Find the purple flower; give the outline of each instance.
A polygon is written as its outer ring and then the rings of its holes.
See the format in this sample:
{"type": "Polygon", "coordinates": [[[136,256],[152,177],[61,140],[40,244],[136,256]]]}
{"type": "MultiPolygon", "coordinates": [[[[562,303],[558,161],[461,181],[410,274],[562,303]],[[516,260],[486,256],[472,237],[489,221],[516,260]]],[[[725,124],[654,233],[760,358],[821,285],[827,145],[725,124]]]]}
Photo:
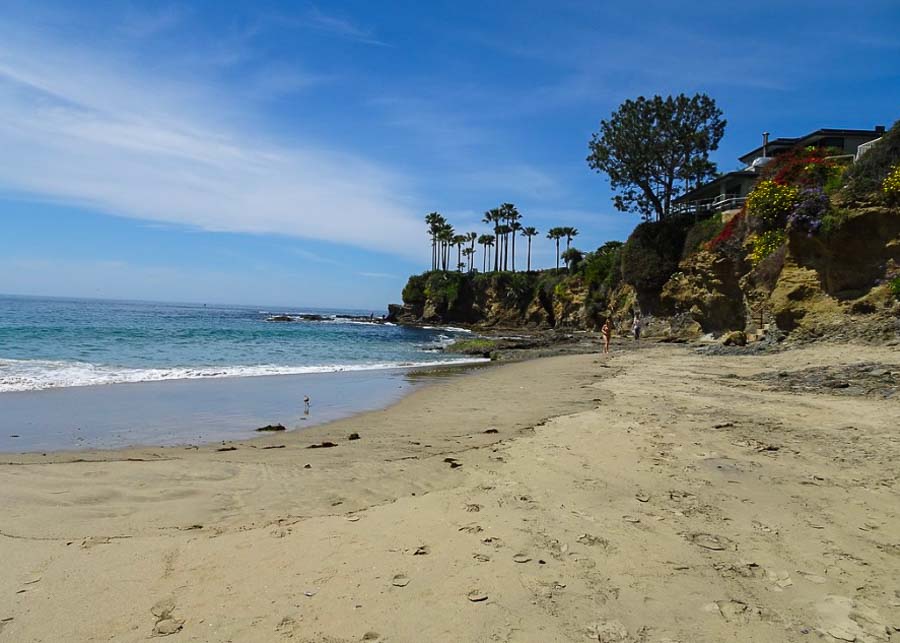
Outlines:
{"type": "Polygon", "coordinates": [[[787,220],[789,229],[806,232],[810,236],[818,231],[821,227],[822,223],[821,219],[828,210],[830,203],[829,198],[821,188],[806,188],[799,193],[796,207],[789,215],[787,220]]]}

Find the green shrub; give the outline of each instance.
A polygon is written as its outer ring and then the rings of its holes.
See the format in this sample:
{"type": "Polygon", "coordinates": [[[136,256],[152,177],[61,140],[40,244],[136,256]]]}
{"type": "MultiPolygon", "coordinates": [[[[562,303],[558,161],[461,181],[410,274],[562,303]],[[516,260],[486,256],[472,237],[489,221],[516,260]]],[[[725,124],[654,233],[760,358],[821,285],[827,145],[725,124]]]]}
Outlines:
{"type": "Polygon", "coordinates": [[[427,274],[427,278],[424,290],[425,296],[433,302],[439,308],[443,308],[447,310],[453,308],[459,298],[461,292],[466,278],[464,274],[456,272],[435,271],[427,274]]]}
{"type": "Polygon", "coordinates": [[[659,291],[663,285],[676,270],[682,254],[688,229],[692,222],[684,217],[673,217],[656,222],[645,222],[638,225],[631,234],[621,250],[623,280],[643,292],[659,291]]]}
{"type": "Polygon", "coordinates": [[[687,233],[682,254],[682,258],[689,256],[714,239],[720,234],[724,227],[721,214],[715,214],[714,216],[699,222],[692,226],[687,233]]]}
{"type": "Polygon", "coordinates": [[[747,212],[750,216],[760,220],[769,228],[783,227],[787,217],[796,206],[799,193],[799,189],[795,186],[776,183],[774,180],[764,180],[759,183],[747,197],[747,212]]]}
{"type": "Polygon", "coordinates": [[[882,187],[883,182],[890,172],[900,161],[900,121],[898,121],[847,171],[847,179],[846,194],[853,200],[865,199],[865,197],[876,195],[882,187]]]}
{"type": "Polygon", "coordinates": [[[615,288],[621,280],[621,250],[623,243],[616,241],[611,241],[606,243],[594,252],[587,254],[580,266],[580,272],[583,277],[585,286],[590,293],[605,294],[615,288]]]}
{"type": "Polygon", "coordinates": [[[822,217],[820,230],[821,234],[827,237],[838,231],[844,224],[849,217],[849,212],[844,209],[836,207],[831,207],[822,217]]]}
{"type": "Polygon", "coordinates": [[[423,304],[426,298],[425,291],[425,286],[429,273],[425,273],[421,275],[414,275],[410,276],[407,283],[402,292],[402,299],[405,304],[423,304]]]}
{"type": "Polygon", "coordinates": [[[889,286],[892,293],[897,299],[900,299],[900,276],[898,276],[889,281],[889,286]]]}

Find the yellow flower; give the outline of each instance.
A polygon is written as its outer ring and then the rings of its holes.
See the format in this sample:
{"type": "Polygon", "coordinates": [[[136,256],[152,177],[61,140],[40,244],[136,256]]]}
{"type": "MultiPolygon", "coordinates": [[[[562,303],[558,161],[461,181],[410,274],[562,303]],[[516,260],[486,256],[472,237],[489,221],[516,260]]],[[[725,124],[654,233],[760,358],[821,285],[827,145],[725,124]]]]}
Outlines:
{"type": "Polygon", "coordinates": [[[890,197],[900,197],[900,164],[898,164],[893,167],[884,180],[882,184],[883,192],[890,197]]]}

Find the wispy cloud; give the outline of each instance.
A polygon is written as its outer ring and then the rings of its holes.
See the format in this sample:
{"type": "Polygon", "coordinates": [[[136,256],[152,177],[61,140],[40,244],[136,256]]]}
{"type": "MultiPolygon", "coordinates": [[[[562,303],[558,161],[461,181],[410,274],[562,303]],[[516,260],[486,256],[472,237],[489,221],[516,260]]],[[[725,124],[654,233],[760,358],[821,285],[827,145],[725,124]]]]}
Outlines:
{"type": "Polygon", "coordinates": [[[390,46],[389,44],[377,38],[372,30],[364,28],[345,18],[322,12],[318,7],[312,6],[306,14],[304,23],[313,28],[349,40],[369,45],[380,46],[390,46]]]}
{"type": "Polygon", "coordinates": [[[159,34],[171,29],[180,24],[190,11],[183,5],[165,4],[161,3],[150,9],[140,9],[133,5],[127,5],[125,14],[117,30],[123,35],[130,38],[148,38],[159,34]]]}
{"type": "Polygon", "coordinates": [[[245,120],[233,123],[228,116],[246,107],[241,98],[216,89],[213,83],[183,83],[168,76],[160,78],[130,62],[53,42],[0,21],[0,189],[8,193],[84,205],[117,215],[219,231],[278,234],[345,243],[360,247],[409,254],[422,236],[419,223],[405,197],[412,190],[404,177],[357,155],[298,143],[289,146],[275,141],[245,120]]]}

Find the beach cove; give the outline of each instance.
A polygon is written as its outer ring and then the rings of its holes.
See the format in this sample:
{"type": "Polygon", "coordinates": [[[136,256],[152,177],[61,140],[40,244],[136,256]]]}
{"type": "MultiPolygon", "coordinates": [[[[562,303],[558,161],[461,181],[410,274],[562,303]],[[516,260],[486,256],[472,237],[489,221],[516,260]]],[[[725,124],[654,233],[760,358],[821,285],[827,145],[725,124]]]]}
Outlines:
{"type": "Polygon", "coordinates": [[[900,371],[897,349],[820,344],[764,356],[708,356],[686,347],[660,345],[603,358],[593,355],[554,357],[495,367],[441,380],[414,391],[390,407],[300,431],[218,445],[2,456],[0,554],[6,564],[0,585],[0,637],[4,640],[138,641],[172,632],[174,641],[427,641],[806,641],[820,633],[827,640],[887,641],[900,625],[896,578],[900,513],[896,487],[900,412],[896,398],[869,383],[862,394],[849,373],[869,373],[867,383],[900,371]],[[803,386],[803,382],[824,368],[850,378],[846,387],[803,386]]]}

